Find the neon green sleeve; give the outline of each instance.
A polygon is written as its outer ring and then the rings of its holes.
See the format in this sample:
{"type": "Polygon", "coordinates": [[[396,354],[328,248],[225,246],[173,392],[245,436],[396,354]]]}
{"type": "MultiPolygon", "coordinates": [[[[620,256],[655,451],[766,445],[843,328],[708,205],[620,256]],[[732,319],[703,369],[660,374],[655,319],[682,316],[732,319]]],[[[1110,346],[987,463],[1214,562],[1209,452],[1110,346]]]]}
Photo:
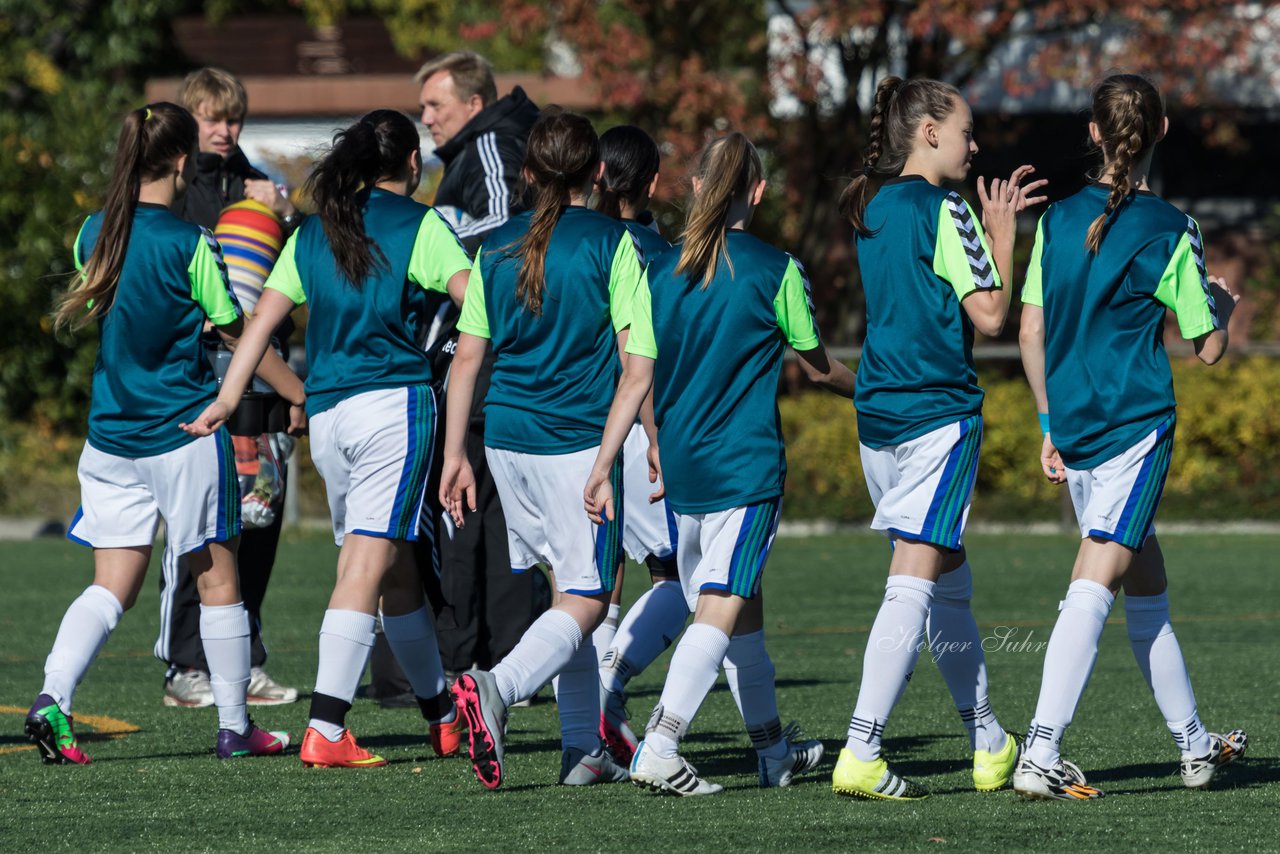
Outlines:
{"type": "Polygon", "coordinates": [[[85,228],[89,221],[89,217],[86,217],[77,234],[73,244],[73,259],[75,267],[77,271],[82,271],[86,260],[82,258],[81,249],[81,240],[85,228]]]}
{"type": "Polygon", "coordinates": [[[422,219],[411,254],[408,270],[408,278],[425,289],[447,293],[447,282],[456,273],[471,267],[471,261],[456,235],[435,210],[430,210],[422,219]]]}
{"type": "Polygon", "coordinates": [[[487,314],[481,266],[481,261],[483,254],[483,245],[477,252],[475,261],[472,266],[460,313],[457,329],[462,332],[486,339],[491,337],[487,314]]]}
{"type": "Polygon", "coordinates": [[[795,258],[790,258],[781,285],[773,303],[779,328],[790,345],[797,350],[809,350],[817,348],[821,343],[815,319],[809,282],[803,268],[795,258]]]}
{"type": "Polygon", "coordinates": [[[1181,335],[1185,339],[1193,339],[1219,328],[1216,307],[1209,286],[1204,258],[1202,237],[1197,223],[1188,216],[1188,228],[1180,239],[1155,291],[1154,297],[1174,312],[1177,318],[1181,335]]]}
{"type": "Polygon", "coordinates": [[[242,316],[243,312],[232,292],[220,247],[210,230],[201,227],[202,238],[197,245],[195,253],[188,267],[188,273],[191,286],[191,297],[202,309],[211,322],[217,326],[229,324],[242,316]]]}
{"type": "Polygon", "coordinates": [[[306,300],[296,262],[296,239],[300,229],[289,237],[263,287],[280,291],[297,305],[305,304],[306,300]]]}
{"type": "Polygon", "coordinates": [[[657,359],[657,349],[652,317],[651,297],[647,271],[642,275],[631,305],[631,315],[630,330],[626,347],[626,353],[657,359]]]}
{"type": "Polygon", "coordinates": [[[1027,272],[1024,281],[1022,293],[1022,303],[1029,305],[1043,307],[1042,276],[1043,230],[1043,215],[1038,223],[1033,247],[1027,272]]]}
{"type": "Polygon", "coordinates": [[[628,230],[624,229],[624,237],[620,240],[611,264],[609,284],[610,302],[610,313],[615,333],[632,325],[632,304],[636,296],[643,271],[641,260],[641,251],[636,240],[628,230]]]}
{"type": "Polygon", "coordinates": [[[937,275],[952,285],[957,297],[961,300],[975,290],[1001,288],[1002,283],[991,256],[987,241],[978,219],[966,201],[955,192],[950,192],[940,206],[933,269],[937,275]]]}

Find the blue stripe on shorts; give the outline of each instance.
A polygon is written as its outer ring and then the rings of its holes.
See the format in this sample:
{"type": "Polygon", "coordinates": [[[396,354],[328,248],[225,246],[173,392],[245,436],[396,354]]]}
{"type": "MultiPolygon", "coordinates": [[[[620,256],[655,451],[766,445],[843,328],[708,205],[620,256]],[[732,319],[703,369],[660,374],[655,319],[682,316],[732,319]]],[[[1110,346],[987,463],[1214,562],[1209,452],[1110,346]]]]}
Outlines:
{"type": "Polygon", "coordinates": [[[211,541],[220,542],[236,537],[241,533],[241,523],[239,478],[235,465],[235,453],[232,437],[225,425],[216,432],[216,454],[218,466],[218,475],[217,488],[219,492],[219,505],[217,513],[215,534],[211,541]]]}
{"type": "Polygon", "coordinates": [[[918,538],[954,550],[961,546],[963,511],[972,493],[976,477],[982,437],[982,416],[976,415],[958,422],[960,434],[948,457],[938,486],[930,505],[918,538]]]}
{"type": "Polygon", "coordinates": [[[1114,534],[1091,530],[1090,535],[1114,541],[1134,550],[1139,550],[1150,531],[1169,471],[1172,453],[1175,421],[1171,418],[1156,429],[1157,437],[1154,446],[1144,458],[1138,475],[1122,512],[1114,534]]]}
{"type": "Polygon", "coordinates": [[[431,391],[426,385],[406,387],[406,406],[407,436],[406,454],[386,533],[389,538],[412,541],[417,539],[417,525],[425,494],[426,481],[430,468],[430,457],[433,449],[432,438],[434,423],[434,410],[431,391]]]}
{"type": "Polygon", "coordinates": [[[752,598],[758,593],[765,563],[769,555],[780,517],[781,497],[777,497],[747,507],[734,547],[729,569],[727,589],[733,594],[746,598],[752,598]]]}
{"type": "Polygon", "coordinates": [[[605,518],[603,524],[596,526],[595,541],[595,558],[597,571],[601,581],[601,589],[585,595],[612,591],[616,583],[616,570],[623,557],[623,543],[624,503],[622,455],[619,454],[611,468],[610,479],[614,495],[615,518],[611,521],[605,518]]]}

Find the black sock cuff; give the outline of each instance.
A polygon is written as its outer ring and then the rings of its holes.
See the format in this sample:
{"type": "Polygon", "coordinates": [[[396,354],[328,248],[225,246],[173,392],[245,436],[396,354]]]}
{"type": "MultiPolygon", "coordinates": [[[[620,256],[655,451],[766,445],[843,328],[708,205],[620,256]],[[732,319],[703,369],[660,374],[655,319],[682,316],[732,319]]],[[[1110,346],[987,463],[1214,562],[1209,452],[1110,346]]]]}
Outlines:
{"type": "Polygon", "coordinates": [[[644,559],[652,579],[670,580],[679,581],[679,576],[676,558],[674,554],[664,558],[650,554],[644,559]]]}
{"type": "Polygon", "coordinates": [[[345,715],[352,708],[350,703],[333,696],[315,692],[312,696],[310,710],[310,718],[327,722],[345,728],[345,715]]]}
{"type": "Polygon", "coordinates": [[[447,688],[435,697],[427,699],[420,697],[415,697],[420,708],[423,718],[431,722],[437,722],[447,716],[454,706],[452,695],[447,688]]]}

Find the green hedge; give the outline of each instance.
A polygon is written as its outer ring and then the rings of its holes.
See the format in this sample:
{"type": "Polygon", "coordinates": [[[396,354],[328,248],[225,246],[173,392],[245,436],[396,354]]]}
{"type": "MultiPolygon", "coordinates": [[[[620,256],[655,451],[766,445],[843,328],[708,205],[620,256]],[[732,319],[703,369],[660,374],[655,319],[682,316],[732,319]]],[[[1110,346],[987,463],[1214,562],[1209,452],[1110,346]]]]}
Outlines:
{"type": "MultiPolygon", "coordinates": [[[[1180,407],[1175,453],[1161,514],[1164,519],[1268,519],[1280,516],[1280,424],[1269,410],[1280,389],[1280,361],[1257,358],[1232,359],[1210,369],[1191,359],[1175,359],[1174,374],[1180,407]]],[[[780,409],[788,446],[787,519],[868,520],[871,512],[857,452],[856,417],[851,402],[814,390],[780,400],[780,409]]],[[[1039,470],[1040,434],[1031,396],[1020,376],[1010,379],[984,375],[986,391],[984,443],[973,517],[995,521],[1060,519],[1064,511],[1063,490],[1047,483],[1039,470]]],[[[75,469],[83,439],[54,433],[50,427],[0,422],[0,515],[68,517],[79,498],[75,469]]],[[[320,481],[309,461],[305,440],[301,449],[300,508],[303,515],[323,517],[328,513],[320,481]]]]}

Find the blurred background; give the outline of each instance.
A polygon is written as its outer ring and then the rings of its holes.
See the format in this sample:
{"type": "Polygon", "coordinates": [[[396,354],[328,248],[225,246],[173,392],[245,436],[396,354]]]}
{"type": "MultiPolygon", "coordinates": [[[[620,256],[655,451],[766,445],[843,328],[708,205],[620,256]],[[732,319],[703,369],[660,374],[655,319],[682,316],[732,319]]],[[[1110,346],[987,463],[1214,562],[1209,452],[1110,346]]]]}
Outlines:
{"type": "MultiPolygon", "coordinates": [[[[1096,163],[1085,129],[1090,85],[1110,70],[1141,71],[1165,92],[1173,129],[1156,154],[1152,188],[1199,219],[1206,234],[1211,272],[1225,276],[1247,299],[1232,321],[1233,360],[1211,373],[1191,369],[1176,334],[1169,340],[1181,406],[1178,453],[1162,513],[1187,519],[1273,518],[1280,507],[1280,429],[1271,415],[1280,383],[1280,174],[1274,165],[1280,106],[1280,3],[1125,0],[866,2],[751,0],[350,0],[61,0],[0,0],[0,314],[8,320],[0,337],[0,516],[68,517],[78,498],[74,465],[83,441],[96,334],[55,340],[46,315],[72,269],[70,246],[83,216],[99,206],[122,112],[146,101],[175,99],[179,79],[197,66],[219,65],[244,80],[250,101],[241,148],[309,210],[298,188],[333,132],[374,106],[418,112],[414,72],[425,59],[459,47],[478,51],[494,62],[500,96],[520,84],[538,105],[557,103],[592,115],[600,131],[620,122],[641,125],[660,142],[665,159],[655,213],[668,238],[680,232],[687,165],[705,140],[735,128],[754,138],[765,157],[770,189],[752,230],[802,259],[810,274],[826,342],[854,361],[862,332],[862,302],[849,226],[834,211],[839,191],[858,167],[871,93],[885,74],[935,77],[958,85],[974,107],[979,152],[972,175],[1005,175],[1024,161],[1050,180],[1050,199],[1075,193],[1096,163]]],[[[987,437],[975,516],[1010,521],[1059,518],[1059,497],[1038,478],[1039,430],[1016,356],[1017,307],[1002,337],[977,348],[987,394],[987,437]]],[[[855,423],[847,403],[807,393],[799,376],[785,377],[780,403],[789,443],[788,516],[863,520],[871,509],[857,468],[855,423]]],[[[303,515],[325,515],[321,488],[312,474],[301,495],[303,515]]],[[[1035,216],[1027,216],[1016,256],[1019,277],[1030,248],[1035,216]]],[[[439,162],[420,194],[430,202],[439,162]]]]}

